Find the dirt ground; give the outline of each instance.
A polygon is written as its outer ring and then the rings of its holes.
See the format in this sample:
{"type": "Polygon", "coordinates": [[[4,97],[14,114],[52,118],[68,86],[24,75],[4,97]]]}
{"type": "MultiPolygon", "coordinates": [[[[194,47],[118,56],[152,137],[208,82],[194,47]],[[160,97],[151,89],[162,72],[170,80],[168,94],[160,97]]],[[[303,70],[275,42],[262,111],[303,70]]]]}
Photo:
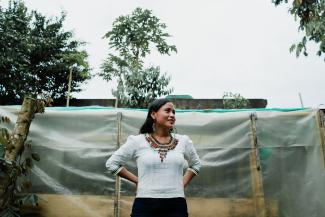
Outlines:
{"type": "MultiPolygon", "coordinates": [[[[38,208],[25,207],[23,213],[23,217],[114,217],[114,200],[112,197],[87,195],[63,195],[37,194],[40,198],[38,208]]],[[[251,199],[241,199],[219,198],[187,198],[189,213],[189,217],[255,217],[253,202],[251,199]]],[[[132,197],[121,197],[121,217],[130,217],[130,212],[134,198],[132,197]]],[[[265,203],[267,204],[266,212],[268,217],[277,217],[278,209],[275,201],[265,203]]]]}

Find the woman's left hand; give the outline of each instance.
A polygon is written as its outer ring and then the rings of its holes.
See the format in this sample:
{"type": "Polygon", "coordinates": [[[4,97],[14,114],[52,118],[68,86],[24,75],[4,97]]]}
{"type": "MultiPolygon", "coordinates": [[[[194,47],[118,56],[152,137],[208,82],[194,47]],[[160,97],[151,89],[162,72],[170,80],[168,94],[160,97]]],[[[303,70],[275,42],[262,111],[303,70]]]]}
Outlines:
{"type": "Polygon", "coordinates": [[[191,171],[192,170],[187,170],[183,177],[183,187],[186,188],[189,183],[196,174],[191,171]]]}

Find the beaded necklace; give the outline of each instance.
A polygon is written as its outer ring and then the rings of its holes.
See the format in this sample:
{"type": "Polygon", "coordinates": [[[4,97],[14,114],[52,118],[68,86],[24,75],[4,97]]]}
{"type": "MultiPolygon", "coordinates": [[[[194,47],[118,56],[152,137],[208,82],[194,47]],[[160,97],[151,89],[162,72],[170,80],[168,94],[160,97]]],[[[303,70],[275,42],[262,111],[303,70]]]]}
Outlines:
{"type": "Polygon", "coordinates": [[[165,159],[168,151],[174,149],[178,143],[178,139],[177,139],[172,136],[171,135],[171,140],[166,144],[162,144],[158,141],[151,135],[149,134],[145,134],[145,137],[148,142],[153,149],[157,151],[158,151],[159,156],[161,160],[162,163],[164,159],[165,159]]]}

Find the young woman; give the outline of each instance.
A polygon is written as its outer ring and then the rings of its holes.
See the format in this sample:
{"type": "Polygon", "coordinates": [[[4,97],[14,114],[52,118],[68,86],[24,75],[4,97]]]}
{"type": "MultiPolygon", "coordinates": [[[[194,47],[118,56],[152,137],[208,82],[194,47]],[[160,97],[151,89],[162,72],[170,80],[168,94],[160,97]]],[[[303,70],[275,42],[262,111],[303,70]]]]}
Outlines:
{"type": "Polygon", "coordinates": [[[176,134],[172,133],[176,121],[174,104],[167,99],[157,99],[150,104],[146,120],[140,129],[140,134],[135,136],[129,136],[125,144],[120,147],[106,162],[107,169],[114,174],[133,182],[137,187],[136,197],[133,205],[131,217],[188,217],[186,199],[185,201],[184,189],[189,183],[194,176],[198,174],[200,167],[200,161],[192,142],[188,136],[176,134]],[[138,176],[130,172],[123,166],[129,159],[133,159],[137,162],[138,176]],[[187,160],[189,166],[184,175],[183,172],[184,160],[187,160]]]}

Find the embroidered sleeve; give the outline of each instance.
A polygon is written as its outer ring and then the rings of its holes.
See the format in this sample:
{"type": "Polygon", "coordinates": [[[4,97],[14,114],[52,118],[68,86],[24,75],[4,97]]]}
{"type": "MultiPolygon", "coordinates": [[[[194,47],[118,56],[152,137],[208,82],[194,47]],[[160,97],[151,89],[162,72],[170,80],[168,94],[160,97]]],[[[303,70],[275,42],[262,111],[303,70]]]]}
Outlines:
{"type": "Polygon", "coordinates": [[[121,146],[118,150],[114,152],[112,156],[106,161],[106,167],[112,174],[117,175],[123,168],[127,161],[131,160],[133,157],[136,149],[135,148],[136,144],[134,141],[134,136],[129,136],[127,139],[126,143],[121,146]]]}
{"type": "Polygon", "coordinates": [[[186,135],[185,153],[185,158],[188,162],[189,167],[188,170],[192,170],[191,171],[198,176],[201,165],[199,157],[194,147],[192,140],[187,136],[186,135]]]}

